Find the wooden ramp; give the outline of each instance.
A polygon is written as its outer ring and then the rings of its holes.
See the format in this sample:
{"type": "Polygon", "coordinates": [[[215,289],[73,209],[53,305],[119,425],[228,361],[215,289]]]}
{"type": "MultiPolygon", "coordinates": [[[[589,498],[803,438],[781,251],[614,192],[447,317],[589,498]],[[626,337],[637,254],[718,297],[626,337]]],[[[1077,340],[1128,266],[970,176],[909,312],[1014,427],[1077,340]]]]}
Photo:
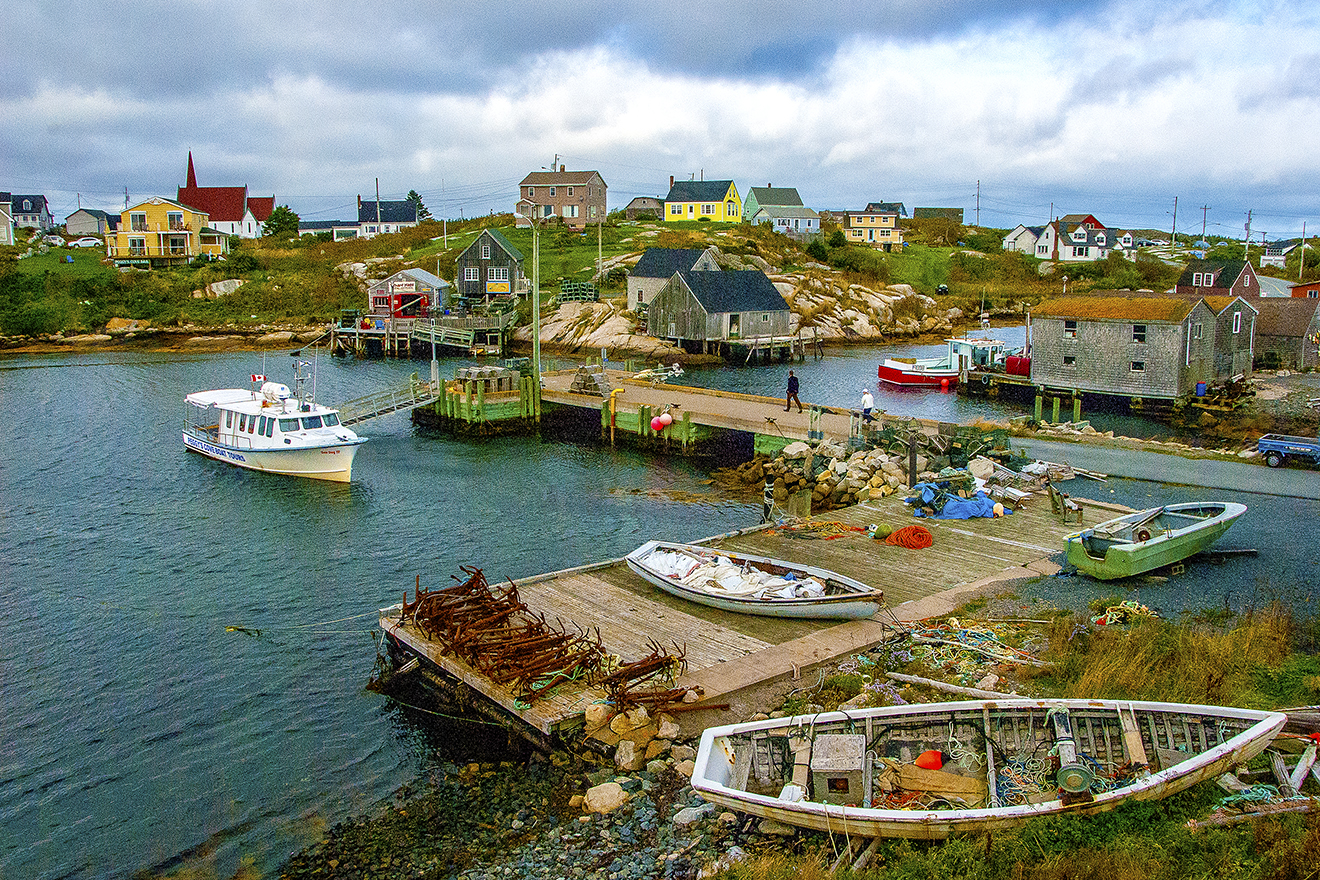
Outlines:
{"type": "MultiPolygon", "coordinates": [[[[876,645],[886,637],[881,621],[794,621],[725,612],[689,603],[661,591],[632,572],[621,559],[516,581],[522,601],[549,620],[598,630],[605,648],[628,662],[649,654],[648,640],[685,653],[688,668],[677,684],[704,689],[703,705],[729,704],[729,708],[682,713],[685,732],[746,714],[758,693],[813,668],[876,645]]],[[[837,526],[814,533],[834,532],[838,538],[811,537],[813,530],[757,527],[701,543],[821,566],[885,590],[888,606],[900,618],[923,615],[923,599],[998,576],[1033,576],[1049,569],[1028,569],[1062,550],[1063,537],[1077,529],[1076,523],[1064,526],[1044,495],[1033,496],[1024,509],[1004,518],[948,521],[915,518],[897,496],[817,516],[812,522],[837,526]],[[895,546],[867,537],[865,526],[881,521],[895,528],[917,522],[932,530],[934,546],[919,551],[895,546]]],[[[570,682],[529,706],[520,706],[508,689],[497,686],[465,665],[445,656],[417,630],[400,624],[386,611],[380,625],[402,645],[484,695],[545,736],[579,725],[586,706],[604,696],[601,690],[570,682]]]]}

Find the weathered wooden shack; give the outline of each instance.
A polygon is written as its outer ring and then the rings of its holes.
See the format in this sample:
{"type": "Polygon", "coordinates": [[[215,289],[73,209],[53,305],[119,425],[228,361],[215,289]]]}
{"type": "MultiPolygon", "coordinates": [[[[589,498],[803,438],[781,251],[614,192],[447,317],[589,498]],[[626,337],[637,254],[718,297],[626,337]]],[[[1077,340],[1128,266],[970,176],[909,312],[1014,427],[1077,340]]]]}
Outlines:
{"type": "Polygon", "coordinates": [[[791,334],[791,314],[787,302],[765,275],[759,270],[731,271],[679,271],[674,273],[649,304],[648,331],[651,336],[673,340],[689,352],[726,353],[731,342],[746,346],[776,337],[786,339],[791,334]]]}
{"type": "Polygon", "coordinates": [[[1202,301],[1216,314],[1214,334],[1214,372],[1212,381],[1249,376],[1253,367],[1255,325],[1258,312],[1257,308],[1241,296],[1205,296],[1202,301]]]}
{"type": "Polygon", "coordinates": [[[1255,337],[1255,366],[1262,369],[1313,369],[1320,365],[1320,299],[1267,298],[1258,300],[1253,304],[1258,313],[1255,337]]]}
{"type": "Polygon", "coordinates": [[[1197,384],[1231,376],[1216,374],[1215,333],[1217,314],[1203,300],[1177,297],[1141,296],[1122,297],[1074,296],[1043,301],[1031,314],[1031,381],[1040,386],[1145,399],[1174,399],[1195,391],[1197,384]]]}
{"type": "Polygon", "coordinates": [[[499,230],[487,228],[456,258],[455,283],[457,295],[466,299],[488,299],[493,296],[505,296],[522,293],[527,285],[523,268],[524,256],[499,230]]]}
{"type": "Polygon", "coordinates": [[[715,259],[713,249],[648,248],[629,274],[627,282],[627,307],[634,310],[640,305],[647,305],[675,273],[681,271],[719,271],[720,267],[715,259]]]}

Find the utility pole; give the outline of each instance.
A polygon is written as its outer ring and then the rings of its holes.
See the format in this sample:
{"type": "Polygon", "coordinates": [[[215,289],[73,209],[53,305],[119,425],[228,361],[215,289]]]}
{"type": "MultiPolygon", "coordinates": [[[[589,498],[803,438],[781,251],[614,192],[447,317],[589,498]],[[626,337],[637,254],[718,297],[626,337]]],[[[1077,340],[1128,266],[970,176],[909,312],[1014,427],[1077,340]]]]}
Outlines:
{"type": "Polygon", "coordinates": [[[1201,240],[1204,241],[1206,236],[1207,223],[1208,205],[1203,205],[1203,226],[1201,240]]]}
{"type": "Polygon", "coordinates": [[[976,226],[980,227],[979,218],[979,210],[980,188],[980,182],[978,179],[977,183],[975,215],[976,219],[976,226]]]}
{"type": "Polygon", "coordinates": [[[1176,247],[1176,221],[1178,197],[1175,196],[1173,206],[1173,217],[1171,243],[1171,247],[1176,247]]]}
{"type": "Polygon", "coordinates": [[[381,220],[380,200],[379,183],[378,176],[375,180],[376,192],[376,220],[379,227],[381,220]]]}
{"type": "Polygon", "coordinates": [[[1249,208],[1245,225],[1244,250],[1244,260],[1248,260],[1250,233],[1251,235],[1251,220],[1252,212],[1249,208]]]}
{"type": "Polygon", "coordinates": [[[1301,252],[1299,266],[1299,282],[1301,282],[1305,263],[1306,237],[1306,224],[1304,220],[1303,224],[1301,242],[1301,252]]]}

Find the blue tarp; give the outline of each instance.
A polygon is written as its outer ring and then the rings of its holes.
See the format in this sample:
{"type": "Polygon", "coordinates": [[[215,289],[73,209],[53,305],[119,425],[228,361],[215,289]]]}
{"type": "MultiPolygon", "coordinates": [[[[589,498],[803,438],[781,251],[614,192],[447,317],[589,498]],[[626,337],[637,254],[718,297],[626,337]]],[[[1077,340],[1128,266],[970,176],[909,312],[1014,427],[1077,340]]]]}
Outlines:
{"type": "MultiPolygon", "coordinates": [[[[932,483],[918,483],[914,488],[917,494],[905,500],[918,506],[913,515],[921,518],[927,516],[921,507],[930,507],[938,511],[931,518],[952,519],[989,518],[994,516],[994,499],[983,493],[977,493],[967,499],[944,492],[940,487],[932,483]]],[[[1004,514],[1012,514],[1012,510],[1005,506],[1004,514]]]]}

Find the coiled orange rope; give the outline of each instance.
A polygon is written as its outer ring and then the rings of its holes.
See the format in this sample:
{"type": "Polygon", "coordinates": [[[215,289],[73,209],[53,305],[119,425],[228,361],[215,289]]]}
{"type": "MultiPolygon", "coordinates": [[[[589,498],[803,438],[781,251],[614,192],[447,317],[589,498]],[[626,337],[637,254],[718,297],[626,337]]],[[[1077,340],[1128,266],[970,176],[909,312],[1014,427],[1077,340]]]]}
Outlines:
{"type": "Polygon", "coordinates": [[[931,533],[926,527],[919,525],[909,525],[895,531],[885,538],[885,543],[912,549],[924,549],[933,545],[933,537],[931,533]]]}

